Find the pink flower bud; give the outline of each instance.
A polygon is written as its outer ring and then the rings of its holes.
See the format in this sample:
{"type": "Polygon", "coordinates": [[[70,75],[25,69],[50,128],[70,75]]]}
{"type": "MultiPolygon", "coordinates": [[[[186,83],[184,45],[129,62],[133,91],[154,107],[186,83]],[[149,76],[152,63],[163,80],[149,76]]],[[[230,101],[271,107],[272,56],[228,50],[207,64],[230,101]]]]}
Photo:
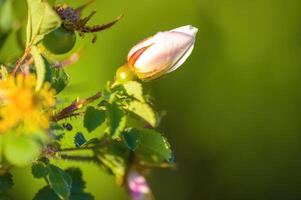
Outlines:
{"type": "Polygon", "coordinates": [[[128,55],[128,63],[130,67],[134,70],[139,78],[143,80],[151,80],[159,77],[167,73],[174,71],[184,63],[191,53],[194,47],[195,40],[198,29],[190,25],[180,27],[169,31],[159,32],[157,34],[142,41],[133,47],[130,51],[128,55]]]}

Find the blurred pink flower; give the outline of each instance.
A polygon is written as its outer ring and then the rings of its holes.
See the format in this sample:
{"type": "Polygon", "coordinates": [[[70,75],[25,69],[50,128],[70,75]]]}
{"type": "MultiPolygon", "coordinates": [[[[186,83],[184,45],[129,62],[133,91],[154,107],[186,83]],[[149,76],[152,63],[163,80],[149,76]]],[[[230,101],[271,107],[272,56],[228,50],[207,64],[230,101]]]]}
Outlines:
{"type": "Polygon", "coordinates": [[[134,171],[133,171],[129,173],[127,177],[127,185],[129,193],[129,194],[133,200],[152,200],[152,193],[148,184],[146,180],[143,176],[138,173],[134,171]]]}

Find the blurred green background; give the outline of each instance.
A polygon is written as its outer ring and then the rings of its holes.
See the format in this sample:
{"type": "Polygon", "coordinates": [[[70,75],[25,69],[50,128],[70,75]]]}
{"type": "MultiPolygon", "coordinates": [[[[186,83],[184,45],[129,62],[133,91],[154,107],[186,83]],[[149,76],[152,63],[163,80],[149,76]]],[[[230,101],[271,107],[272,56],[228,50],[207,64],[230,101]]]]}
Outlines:
{"type": "MultiPolygon", "coordinates": [[[[157,200],[186,200],[190,199],[223,200],[278,200],[294,200],[301,199],[301,78],[301,0],[143,0],[97,0],[87,11],[97,9],[97,14],[91,23],[101,23],[111,20],[121,13],[125,15],[124,19],[113,28],[99,34],[97,43],[93,45],[89,36],[77,44],[86,47],[80,61],[68,69],[71,76],[71,85],[69,89],[69,97],[85,97],[103,87],[108,79],[112,78],[117,67],[125,62],[128,50],[138,41],[161,30],[166,30],[191,23],[200,29],[193,54],[181,68],[172,74],[147,84],[151,92],[155,97],[155,104],[158,110],[166,110],[167,114],[160,128],[169,139],[173,147],[178,168],[174,170],[155,170],[149,180],[157,200]]],[[[95,195],[96,199],[120,200],[127,199],[125,192],[115,185],[115,180],[101,171],[98,167],[91,164],[83,164],[85,177],[89,191],[95,195]]],[[[33,179],[28,169],[14,170],[16,186],[12,193],[16,200],[30,200],[43,181],[33,179]]],[[[24,0],[15,0],[16,9],[24,10],[24,0]]],[[[6,46],[0,55],[17,52],[10,46],[6,46]]],[[[84,1],[70,0],[71,5],[77,5],[84,1]]]]}

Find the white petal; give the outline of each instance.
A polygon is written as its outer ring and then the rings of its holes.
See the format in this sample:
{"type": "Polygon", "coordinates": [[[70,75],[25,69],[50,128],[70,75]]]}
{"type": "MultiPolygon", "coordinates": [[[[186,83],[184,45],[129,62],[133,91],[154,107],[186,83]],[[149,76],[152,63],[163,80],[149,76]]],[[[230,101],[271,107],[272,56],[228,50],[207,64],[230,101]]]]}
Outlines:
{"type": "Polygon", "coordinates": [[[193,44],[186,52],[174,65],[174,66],[167,71],[167,73],[169,73],[175,70],[181,66],[187,59],[191,54],[193,50],[194,46],[193,44]]]}
{"type": "Polygon", "coordinates": [[[135,64],[135,66],[141,73],[145,73],[157,71],[159,72],[162,71],[167,70],[183,57],[183,56],[195,41],[195,38],[187,34],[184,34],[180,32],[160,32],[153,37],[154,44],[145,51],[138,59],[135,64]]]}
{"type": "Polygon", "coordinates": [[[129,58],[137,51],[142,48],[150,45],[154,43],[154,41],[153,37],[148,37],[150,38],[147,38],[143,40],[137,44],[133,47],[131,49],[129,52],[127,58],[129,62],[129,58]]]}
{"type": "Polygon", "coordinates": [[[187,26],[183,26],[169,31],[172,32],[179,32],[187,34],[192,36],[195,37],[198,31],[198,29],[197,28],[190,25],[185,25],[187,26]]]}

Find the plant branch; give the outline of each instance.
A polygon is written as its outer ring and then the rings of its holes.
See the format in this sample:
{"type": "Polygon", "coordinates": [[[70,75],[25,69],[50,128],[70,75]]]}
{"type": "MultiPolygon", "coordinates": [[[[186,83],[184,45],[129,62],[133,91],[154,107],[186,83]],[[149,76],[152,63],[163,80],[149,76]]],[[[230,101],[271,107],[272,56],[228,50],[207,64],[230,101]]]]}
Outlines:
{"type": "Polygon", "coordinates": [[[97,161],[95,157],[93,156],[79,156],[67,155],[64,154],[60,155],[60,158],[65,160],[80,161],[91,162],[95,162],[97,161]]]}
{"type": "Polygon", "coordinates": [[[66,118],[73,116],[76,116],[81,114],[79,113],[73,113],[77,110],[78,110],[84,106],[85,106],[90,103],[98,99],[102,96],[101,92],[99,92],[94,95],[85,99],[76,100],[68,106],[63,109],[58,113],[54,116],[53,115],[53,120],[55,121],[59,121],[66,118]]]}
{"type": "Polygon", "coordinates": [[[31,49],[32,46],[35,40],[36,36],[34,36],[31,41],[26,48],[22,56],[16,64],[14,69],[12,73],[13,76],[15,76],[21,65],[26,59],[30,53],[31,49]]]}

